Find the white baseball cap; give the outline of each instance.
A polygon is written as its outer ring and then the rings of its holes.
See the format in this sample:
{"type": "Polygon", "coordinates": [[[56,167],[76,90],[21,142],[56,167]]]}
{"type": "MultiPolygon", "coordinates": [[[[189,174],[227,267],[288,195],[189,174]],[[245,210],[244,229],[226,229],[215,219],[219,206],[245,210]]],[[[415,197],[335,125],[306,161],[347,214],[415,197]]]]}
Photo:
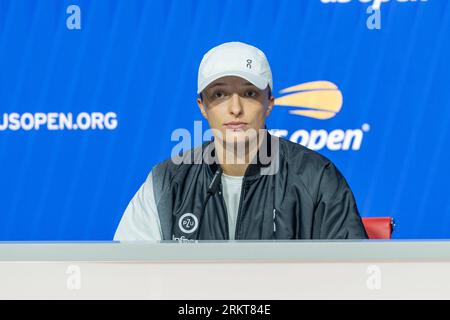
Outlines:
{"type": "Polygon", "coordinates": [[[265,54],[259,49],[253,46],[240,42],[227,42],[215,47],[211,49],[204,55],[199,67],[198,74],[198,85],[197,94],[201,93],[206,87],[214,81],[222,77],[229,76],[237,76],[247,80],[261,90],[263,90],[269,85],[270,89],[273,90],[273,83],[271,69],[265,54]]]}

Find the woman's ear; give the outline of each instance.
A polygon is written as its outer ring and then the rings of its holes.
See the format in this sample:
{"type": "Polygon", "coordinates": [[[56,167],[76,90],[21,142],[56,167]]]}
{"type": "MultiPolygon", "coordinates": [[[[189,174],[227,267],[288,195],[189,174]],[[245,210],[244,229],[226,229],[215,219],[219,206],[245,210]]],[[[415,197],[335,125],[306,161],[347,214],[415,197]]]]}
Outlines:
{"type": "Polygon", "coordinates": [[[202,100],[203,99],[197,98],[197,103],[199,107],[201,113],[206,120],[208,119],[207,116],[205,109],[205,106],[202,100]]]}
{"type": "Polygon", "coordinates": [[[269,98],[269,102],[266,112],[266,116],[267,118],[270,114],[272,110],[275,103],[275,98],[271,95],[269,98]]]}

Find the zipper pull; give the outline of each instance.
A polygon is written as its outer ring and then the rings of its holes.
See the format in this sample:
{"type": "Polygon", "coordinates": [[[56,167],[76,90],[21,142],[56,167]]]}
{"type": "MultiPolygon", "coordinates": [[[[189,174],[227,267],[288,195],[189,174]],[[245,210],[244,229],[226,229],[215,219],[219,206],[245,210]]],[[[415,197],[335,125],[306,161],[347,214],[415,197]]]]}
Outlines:
{"type": "Polygon", "coordinates": [[[273,212],[273,232],[276,233],[276,221],[275,223],[276,215],[276,210],[274,207],[273,212]]]}

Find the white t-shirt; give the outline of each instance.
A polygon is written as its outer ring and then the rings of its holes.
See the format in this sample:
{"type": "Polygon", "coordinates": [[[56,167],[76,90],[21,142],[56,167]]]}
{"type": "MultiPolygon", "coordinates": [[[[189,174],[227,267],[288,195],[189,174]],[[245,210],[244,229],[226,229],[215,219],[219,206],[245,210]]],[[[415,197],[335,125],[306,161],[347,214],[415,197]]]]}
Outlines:
{"type": "Polygon", "coordinates": [[[231,176],[223,173],[221,178],[223,195],[227,209],[229,230],[229,238],[233,241],[235,238],[236,223],[240,199],[242,186],[243,176],[231,176]]]}

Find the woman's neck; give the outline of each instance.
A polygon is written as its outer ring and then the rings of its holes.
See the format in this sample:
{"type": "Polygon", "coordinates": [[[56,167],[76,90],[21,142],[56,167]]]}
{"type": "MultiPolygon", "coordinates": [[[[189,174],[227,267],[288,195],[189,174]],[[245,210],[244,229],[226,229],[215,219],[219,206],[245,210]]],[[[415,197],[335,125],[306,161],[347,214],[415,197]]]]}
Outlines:
{"type": "Polygon", "coordinates": [[[248,167],[255,159],[260,146],[263,139],[259,139],[258,143],[247,143],[239,145],[234,144],[230,146],[222,142],[218,142],[218,140],[214,140],[216,156],[222,169],[225,174],[232,176],[244,176],[246,171],[248,167]],[[243,148],[242,150],[238,150],[239,146],[243,148]]]}

